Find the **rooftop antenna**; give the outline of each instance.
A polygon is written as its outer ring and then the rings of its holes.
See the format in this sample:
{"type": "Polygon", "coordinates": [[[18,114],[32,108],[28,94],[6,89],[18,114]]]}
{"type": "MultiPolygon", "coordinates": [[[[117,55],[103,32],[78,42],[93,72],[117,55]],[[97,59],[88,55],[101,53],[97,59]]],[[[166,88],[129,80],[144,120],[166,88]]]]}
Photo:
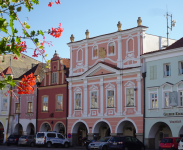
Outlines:
{"type": "Polygon", "coordinates": [[[176,20],[172,20],[172,13],[170,16],[168,13],[168,9],[167,7],[167,12],[165,17],[167,18],[167,48],[169,45],[169,39],[168,41],[169,30],[168,30],[169,28],[172,32],[172,27],[175,27],[176,20]],[[171,17],[171,26],[169,27],[168,21],[168,17],[171,17]]]}

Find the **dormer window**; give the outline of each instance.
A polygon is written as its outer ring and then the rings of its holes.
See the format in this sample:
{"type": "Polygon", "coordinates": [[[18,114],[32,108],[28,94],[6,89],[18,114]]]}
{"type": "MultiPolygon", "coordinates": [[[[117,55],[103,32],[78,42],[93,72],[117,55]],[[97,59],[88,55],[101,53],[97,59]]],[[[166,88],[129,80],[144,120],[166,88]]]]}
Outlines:
{"type": "Polygon", "coordinates": [[[57,72],[53,72],[52,75],[52,83],[54,83],[52,84],[57,83],[57,72]]]}
{"type": "Polygon", "coordinates": [[[108,56],[111,56],[115,55],[115,43],[114,42],[110,42],[108,45],[108,53],[107,51],[108,56]]]}
{"type": "Polygon", "coordinates": [[[168,77],[171,76],[171,68],[170,64],[164,64],[164,77],[168,77]]]}
{"type": "Polygon", "coordinates": [[[183,75],[183,61],[179,62],[179,74],[182,75],[183,75]]]}

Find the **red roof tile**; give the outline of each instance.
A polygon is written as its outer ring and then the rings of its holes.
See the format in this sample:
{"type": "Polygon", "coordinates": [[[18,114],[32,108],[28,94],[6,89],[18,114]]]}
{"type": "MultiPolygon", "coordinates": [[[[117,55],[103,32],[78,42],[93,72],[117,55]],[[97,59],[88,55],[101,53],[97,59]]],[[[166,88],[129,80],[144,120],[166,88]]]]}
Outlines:
{"type": "Polygon", "coordinates": [[[70,68],[70,59],[66,58],[61,58],[62,65],[63,64],[67,67],[65,68],[70,68]]]}

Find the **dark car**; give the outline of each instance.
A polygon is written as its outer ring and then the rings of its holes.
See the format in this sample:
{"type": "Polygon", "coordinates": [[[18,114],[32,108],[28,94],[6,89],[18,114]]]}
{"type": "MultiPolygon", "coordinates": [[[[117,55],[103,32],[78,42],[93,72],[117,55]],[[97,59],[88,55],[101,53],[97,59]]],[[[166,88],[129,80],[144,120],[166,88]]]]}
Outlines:
{"type": "Polygon", "coordinates": [[[6,141],[7,146],[9,146],[13,144],[14,145],[18,145],[18,140],[19,142],[20,135],[12,135],[14,134],[10,135],[7,139],[7,143],[6,141]]]}
{"type": "Polygon", "coordinates": [[[113,136],[109,141],[109,146],[110,150],[119,150],[117,149],[124,150],[145,150],[145,147],[143,143],[136,138],[135,137],[127,136],[113,136]]]}
{"type": "Polygon", "coordinates": [[[2,144],[4,139],[4,136],[3,131],[0,130],[0,144],[2,144]]]}
{"type": "Polygon", "coordinates": [[[18,145],[22,146],[21,145],[34,147],[35,145],[35,136],[33,135],[24,135],[20,137],[18,143],[18,145]]]}

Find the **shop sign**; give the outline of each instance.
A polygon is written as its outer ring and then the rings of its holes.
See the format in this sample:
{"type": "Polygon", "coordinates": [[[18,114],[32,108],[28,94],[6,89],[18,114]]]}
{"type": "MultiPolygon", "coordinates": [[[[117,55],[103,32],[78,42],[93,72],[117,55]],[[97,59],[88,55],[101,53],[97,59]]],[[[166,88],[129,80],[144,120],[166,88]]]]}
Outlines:
{"type": "Polygon", "coordinates": [[[163,113],[164,116],[176,116],[183,115],[183,112],[177,112],[173,113],[163,113]]]}
{"type": "Polygon", "coordinates": [[[172,121],[170,120],[169,119],[170,123],[181,123],[181,120],[172,121]]]}

